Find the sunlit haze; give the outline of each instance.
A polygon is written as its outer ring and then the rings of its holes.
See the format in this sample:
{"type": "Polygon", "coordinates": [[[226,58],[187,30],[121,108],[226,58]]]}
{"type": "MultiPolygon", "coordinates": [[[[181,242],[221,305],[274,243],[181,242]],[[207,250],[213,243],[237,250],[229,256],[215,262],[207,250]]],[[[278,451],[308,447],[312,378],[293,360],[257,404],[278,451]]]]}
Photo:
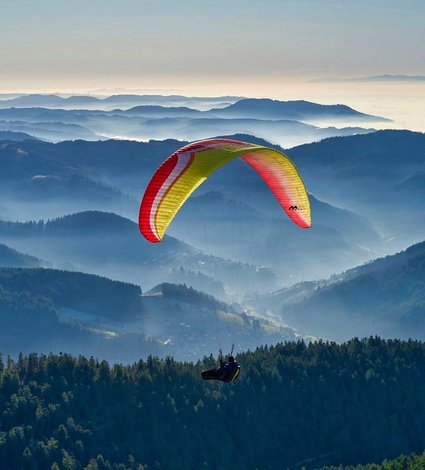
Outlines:
{"type": "Polygon", "coordinates": [[[322,103],[345,103],[366,112],[384,115],[394,120],[392,127],[425,130],[421,114],[425,104],[425,82],[310,83],[309,80],[326,77],[345,78],[386,74],[425,75],[423,38],[425,33],[425,3],[419,0],[351,1],[346,0],[294,1],[207,0],[153,1],[149,0],[101,1],[6,0],[1,3],[0,93],[24,92],[111,93],[131,91],[141,93],[212,95],[226,94],[283,99],[306,99],[322,103]]]}

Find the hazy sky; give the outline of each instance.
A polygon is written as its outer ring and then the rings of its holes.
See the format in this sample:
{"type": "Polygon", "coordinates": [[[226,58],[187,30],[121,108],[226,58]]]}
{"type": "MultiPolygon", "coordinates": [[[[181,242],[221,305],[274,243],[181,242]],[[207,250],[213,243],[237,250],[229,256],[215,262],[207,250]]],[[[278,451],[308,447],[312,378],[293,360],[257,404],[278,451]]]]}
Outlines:
{"type": "Polygon", "coordinates": [[[129,88],[176,91],[190,89],[213,93],[217,89],[234,91],[239,86],[261,84],[273,86],[288,80],[304,80],[326,76],[345,77],[388,73],[425,75],[425,0],[261,0],[0,0],[0,91],[25,90],[86,90],[100,88],[129,88]]]}

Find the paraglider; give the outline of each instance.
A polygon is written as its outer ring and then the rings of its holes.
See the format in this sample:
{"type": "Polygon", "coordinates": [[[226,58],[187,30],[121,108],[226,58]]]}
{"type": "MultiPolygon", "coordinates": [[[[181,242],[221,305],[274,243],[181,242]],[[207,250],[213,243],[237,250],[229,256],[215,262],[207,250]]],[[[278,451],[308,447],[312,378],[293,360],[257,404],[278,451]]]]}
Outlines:
{"type": "Polygon", "coordinates": [[[200,376],[205,380],[217,380],[222,381],[228,383],[232,383],[236,380],[240,373],[240,367],[236,361],[233,355],[233,346],[232,351],[228,357],[226,362],[224,361],[220,351],[220,366],[218,367],[202,371],[200,376]]]}
{"type": "Polygon", "coordinates": [[[139,227],[142,234],[149,242],[156,243],[161,241],[169,225],[179,210],[192,193],[215,171],[236,158],[241,158],[257,172],[273,193],[279,203],[291,220],[300,227],[305,228],[311,227],[311,220],[309,199],[303,182],[295,166],[286,155],[275,149],[235,140],[218,138],[193,143],[179,149],[164,161],[157,170],[149,183],[142,200],[139,215],[139,227]]]}

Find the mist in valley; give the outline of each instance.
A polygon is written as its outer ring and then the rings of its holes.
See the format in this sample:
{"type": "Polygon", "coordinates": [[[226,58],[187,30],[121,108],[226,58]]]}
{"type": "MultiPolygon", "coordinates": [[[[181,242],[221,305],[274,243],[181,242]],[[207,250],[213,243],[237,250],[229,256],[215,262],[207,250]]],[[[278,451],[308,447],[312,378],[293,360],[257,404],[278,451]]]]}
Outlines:
{"type": "MultiPolygon", "coordinates": [[[[66,141],[55,144],[38,140],[5,140],[0,145],[1,171],[0,243],[4,245],[3,265],[31,269],[35,267],[88,274],[140,286],[144,305],[149,307],[149,312],[132,321],[105,317],[100,313],[52,300],[57,324],[97,337],[95,344],[111,359],[127,360],[152,347],[157,354],[192,358],[212,351],[221,333],[235,323],[242,329],[236,346],[241,350],[285,338],[345,338],[338,325],[355,325],[355,321],[339,301],[329,300],[334,316],[319,308],[318,290],[346,282],[346,272],[422,241],[422,165],[423,134],[399,131],[374,132],[366,126],[387,122],[342,106],[332,108],[336,127],[344,127],[350,118],[368,125],[342,136],[334,130],[328,135],[310,123],[278,120],[275,116],[295,117],[307,112],[312,123],[315,113],[329,113],[329,108],[307,103],[256,100],[202,101],[170,101],[145,97],[137,105],[129,98],[127,109],[101,110],[54,109],[57,98],[37,97],[42,108],[1,108],[0,119],[18,118],[30,124],[62,122],[87,126],[96,133],[121,132],[141,132],[147,122],[146,142],[118,140],[66,141]],[[209,177],[183,206],[169,228],[163,243],[151,244],[142,237],[137,226],[140,201],[151,176],[164,159],[193,138],[222,135],[283,150],[278,144],[288,146],[284,151],[298,167],[310,194],[313,227],[302,231],[289,220],[261,178],[244,162],[236,159],[209,177]],[[316,310],[321,312],[316,322],[296,312],[316,310]],[[214,304],[184,289],[212,297],[221,304],[214,304]],[[125,355],[113,356],[127,339],[125,355]],[[176,292],[162,289],[162,285],[179,286],[176,292]],[[292,137],[293,142],[279,140],[279,136],[292,137]],[[405,199],[409,199],[410,211],[405,211],[405,199]],[[406,147],[409,151],[409,165],[405,160],[406,147]]],[[[406,326],[384,328],[377,320],[364,322],[357,334],[409,330],[406,326]]],[[[221,340],[226,349],[231,343],[231,337],[221,340]]],[[[66,346],[76,352],[81,342],[66,346]]],[[[26,107],[31,96],[21,102],[26,107]]],[[[339,295],[335,289],[328,296],[339,295]]]]}

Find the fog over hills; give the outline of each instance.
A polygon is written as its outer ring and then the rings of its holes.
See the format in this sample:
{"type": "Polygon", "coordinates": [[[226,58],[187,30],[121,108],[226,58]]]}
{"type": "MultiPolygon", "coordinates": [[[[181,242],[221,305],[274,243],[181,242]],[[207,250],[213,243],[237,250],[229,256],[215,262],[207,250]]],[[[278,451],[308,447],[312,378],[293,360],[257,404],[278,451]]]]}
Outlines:
{"type": "Polygon", "coordinates": [[[379,246],[380,238],[367,220],[349,212],[337,209],[313,199],[313,209],[318,206],[318,216],[315,231],[301,231],[279,213],[279,218],[271,217],[238,200],[225,198],[221,193],[207,193],[202,196],[192,198],[182,210],[169,232],[176,237],[169,236],[159,245],[151,245],[141,237],[137,225],[130,220],[111,213],[87,211],[44,222],[0,222],[0,240],[20,250],[25,250],[58,266],[79,269],[137,283],[143,273],[149,272],[150,286],[162,281],[182,282],[220,297],[236,298],[256,292],[270,291],[282,284],[289,284],[302,280],[326,276],[369,259],[373,255],[361,245],[367,241],[370,247],[379,246]],[[341,228],[335,221],[336,217],[341,217],[341,228]],[[178,242],[178,238],[183,239],[186,243],[178,242]],[[321,217],[325,222],[322,226],[321,217]]]}
{"type": "Polygon", "coordinates": [[[138,283],[145,277],[145,287],[152,287],[160,282],[177,280],[182,275],[181,281],[215,295],[224,296],[226,291],[230,298],[235,295],[239,297],[251,287],[265,289],[276,284],[275,277],[272,271],[261,271],[252,263],[244,263],[206,254],[168,235],[160,245],[152,245],[141,236],[136,223],[115,214],[96,211],[87,211],[44,222],[0,222],[0,240],[16,249],[30,252],[57,267],[94,273],[112,278],[138,283]]]}
{"type": "Polygon", "coordinates": [[[206,294],[181,285],[161,284],[152,291],[143,295],[141,289],[137,286],[79,272],[71,272],[48,269],[12,269],[0,268],[0,303],[2,319],[0,338],[3,353],[16,355],[20,352],[64,352],[107,358],[112,361],[132,362],[147,354],[170,355],[183,360],[195,360],[203,355],[217,352],[217,346],[230,349],[233,342],[239,350],[253,348],[262,343],[271,343],[284,339],[294,339],[298,336],[293,329],[281,327],[276,323],[253,317],[206,294]]]}
{"type": "Polygon", "coordinates": [[[292,147],[301,143],[307,143],[320,140],[327,137],[360,134],[371,132],[375,129],[355,127],[345,127],[340,129],[333,127],[322,128],[297,121],[287,120],[274,120],[243,118],[210,118],[192,119],[185,117],[181,118],[165,118],[150,120],[140,123],[136,130],[126,131],[125,135],[129,138],[145,140],[149,138],[163,139],[169,136],[181,140],[201,140],[213,135],[221,135],[227,133],[243,133],[252,134],[279,144],[286,147],[292,147]]]}
{"type": "Polygon", "coordinates": [[[197,0],[0,0],[0,470],[425,470],[425,0],[269,0],[261,1],[197,0]]]}
{"type": "Polygon", "coordinates": [[[122,95],[121,102],[119,95],[103,98],[78,96],[64,97],[53,95],[27,95],[11,99],[0,100],[0,130],[28,133],[42,139],[54,142],[79,139],[92,140],[99,140],[107,138],[120,138],[141,140],[175,138],[185,140],[195,140],[227,133],[244,133],[253,134],[278,143],[286,147],[319,140],[331,136],[349,135],[371,132],[370,124],[374,122],[379,123],[388,119],[362,113],[344,105],[324,105],[303,101],[281,101],[266,99],[240,99],[229,97],[229,102],[223,102],[221,98],[200,99],[183,97],[137,96],[122,95]],[[331,127],[318,127],[321,120],[331,123],[331,127]],[[366,128],[357,126],[367,124],[366,128]],[[115,105],[109,107],[104,104],[115,105]]]}
{"type": "Polygon", "coordinates": [[[11,248],[4,244],[0,244],[0,267],[37,267],[42,265],[43,263],[40,259],[17,251],[11,248]]]}
{"type": "Polygon", "coordinates": [[[418,215],[423,214],[423,201],[425,197],[425,186],[417,186],[413,195],[410,189],[424,171],[424,158],[425,134],[407,131],[380,131],[369,135],[355,136],[337,139],[327,139],[321,142],[297,147],[290,150],[290,155],[299,169],[309,190],[321,199],[341,207],[348,207],[367,216],[378,225],[385,236],[393,240],[396,249],[406,248],[408,245],[423,240],[424,218],[418,215]]]}
{"type": "MultiPolygon", "coordinates": [[[[286,151],[298,167],[312,196],[314,231],[300,231],[288,221],[273,196],[255,172],[241,161],[234,161],[208,179],[189,200],[171,226],[169,233],[206,253],[268,268],[280,276],[283,284],[319,277],[325,277],[381,255],[407,247],[409,243],[419,241],[420,221],[413,213],[406,213],[399,202],[390,200],[394,193],[404,191],[416,180],[409,180],[408,175],[415,175],[421,167],[422,134],[399,131],[383,131],[364,136],[328,139],[316,144],[306,145],[286,151]],[[411,228],[408,239],[393,238],[407,227],[411,228]],[[357,178],[369,192],[358,193],[357,178]],[[406,146],[410,149],[408,166],[404,158],[406,146]],[[395,223],[394,215],[406,225],[395,223]],[[201,198],[210,191],[211,197],[201,198]],[[400,181],[404,186],[397,190],[400,181]]],[[[9,220],[47,219],[90,209],[105,212],[112,211],[135,220],[143,191],[153,173],[165,157],[186,143],[172,140],[145,143],[118,141],[92,142],[77,141],[55,144],[40,142],[5,143],[0,148],[0,160],[3,200],[9,210],[6,216],[9,220]]],[[[235,135],[240,139],[269,145],[260,139],[245,135],[235,135]]]]}
{"type": "Polygon", "coordinates": [[[316,120],[320,118],[327,119],[331,118],[350,119],[357,119],[360,121],[384,121],[389,119],[368,115],[357,111],[345,105],[340,104],[334,105],[323,105],[302,100],[294,101],[282,101],[267,99],[252,99],[242,99],[231,105],[220,110],[211,110],[211,112],[219,116],[234,117],[246,117],[268,119],[286,119],[306,121],[310,119],[316,120]]]}
{"type": "Polygon", "coordinates": [[[372,335],[387,337],[425,339],[425,241],[411,247],[400,253],[382,258],[319,282],[301,283],[290,288],[280,290],[271,295],[252,300],[256,308],[264,309],[268,308],[285,322],[309,334],[339,341],[356,336],[362,337],[372,335]]]}
{"type": "Polygon", "coordinates": [[[137,105],[170,106],[190,106],[201,109],[207,107],[221,106],[226,106],[239,100],[241,98],[232,96],[216,97],[189,97],[178,95],[171,95],[167,96],[159,95],[148,95],[120,94],[108,96],[107,97],[82,95],[78,96],[65,96],[54,94],[32,94],[16,96],[3,95],[0,95],[0,107],[4,108],[15,107],[37,107],[69,109],[98,109],[109,110],[119,108],[126,108],[133,107],[137,105]]]}
{"type": "Polygon", "coordinates": [[[342,82],[421,82],[425,81],[425,76],[421,75],[406,75],[400,74],[396,75],[386,74],[378,75],[361,77],[345,78],[324,78],[309,80],[313,83],[342,82]]]}
{"type": "Polygon", "coordinates": [[[205,251],[218,254],[222,257],[236,259],[243,262],[253,262],[261,266],[271,268],[283,283],[295,282],[304,279],[312,279],[338,271],[338,267],[355,264],[360,260],[366,261],[371,255],[363,246],[378,249],[382,246],[380,237],[368,220],[355,214],[325,204],[311,196],[312,211],[315,216],[315,230],[301,231],[296,227],[279,212],[280,207],[276,207],[276,214],[270,215],[266,209],[267,204],[276,205],[274,201],[265,201],[261,208],[255,208],[239,198],[236,190],[231,197],[216,191],[192,197],[183,207],[170,228],[170,233],[205,251]],[[192,227],[190,233],[186,232],[188,225],[192,227]]]}
{"type": "MultiPolygon", "coordinates": [[[[318,287],[329,289],[333,283],[350,281],[346,270],[407,247],[423,239],[422,189],[424,134],[405,131],[381,131],[365,135],[331,138],[312,144],[299,146],[285,151],[296,164],[310,193],[313,221],[312,229],[302,231],[289,221],[261,178],[244,161],[233,161],[210,177],[185,204],[169,228],[168,235],[162,243],[153,246],[143,239],[136,224],[140,200],[152,174],[164,159],[187,142],[169,139],[162,141],[136,142],[111,140],[95,142],[77,141],[54,144],[40,141],[0,142],[1,219],[0,242],[11,248],[42,260],[51,267],[97,274],[116,280],[130,282],[149,290],[159,284],[184,284],[213,295],[229,305],[236,301],[254,315],[261,319],[275,322],[278,327],[288,324],[315,336],[345,338],[334,320],[322,323],[323,328],[307,328],[315,323],[306,314],[290,316],[287,305],[314,300],[318,287]],[[406,211],[403,202],[407,199],[411,210],[406,211]],[[330,275],[346,271],[345,277],[330,275]]],[[[400,331],[393,320],[386,329],[376,320],[380,333],[408,331],[407,313],[400,316],[400,331]]],[[[248,135],[233,135],[237,139],[270,145],[267,141],[248,135]]],[[[355,297],[368,296],[368,284],[364,283],[355,297]]],[[[390,297],[397,293],[384,286],[377,289],[390,297]]],[[[163,312],[176,307],[181,301],[170,300],[163,312]]],[[[394,298],[394,309],[404,309],[399,298],[394,298]]],[[[408,282],[417,282],[408,272],[408,282]]]]}
{"type": "Polygon", "coordinates": [[[0,130],[5,131],[11,131],[15,133],[22,133],[34,136],[38,139],[55,142],[73,139],[100,140],[103,138],[86,127],[76,124],[57,122],[45,122],[41,121],[37,122],[15,121],[0,121],[0,130]]]}
{"type": "Polygon", "coordinates": [[[0,140],[5,141],[3,140],[17,141],[17,142],[29,139],[32,140],[37,140],[37,138],[31,135],[27,134],[23,132],[18,132],[12,131],[6,130],[8,131],[0,131],[0,140]]]}

